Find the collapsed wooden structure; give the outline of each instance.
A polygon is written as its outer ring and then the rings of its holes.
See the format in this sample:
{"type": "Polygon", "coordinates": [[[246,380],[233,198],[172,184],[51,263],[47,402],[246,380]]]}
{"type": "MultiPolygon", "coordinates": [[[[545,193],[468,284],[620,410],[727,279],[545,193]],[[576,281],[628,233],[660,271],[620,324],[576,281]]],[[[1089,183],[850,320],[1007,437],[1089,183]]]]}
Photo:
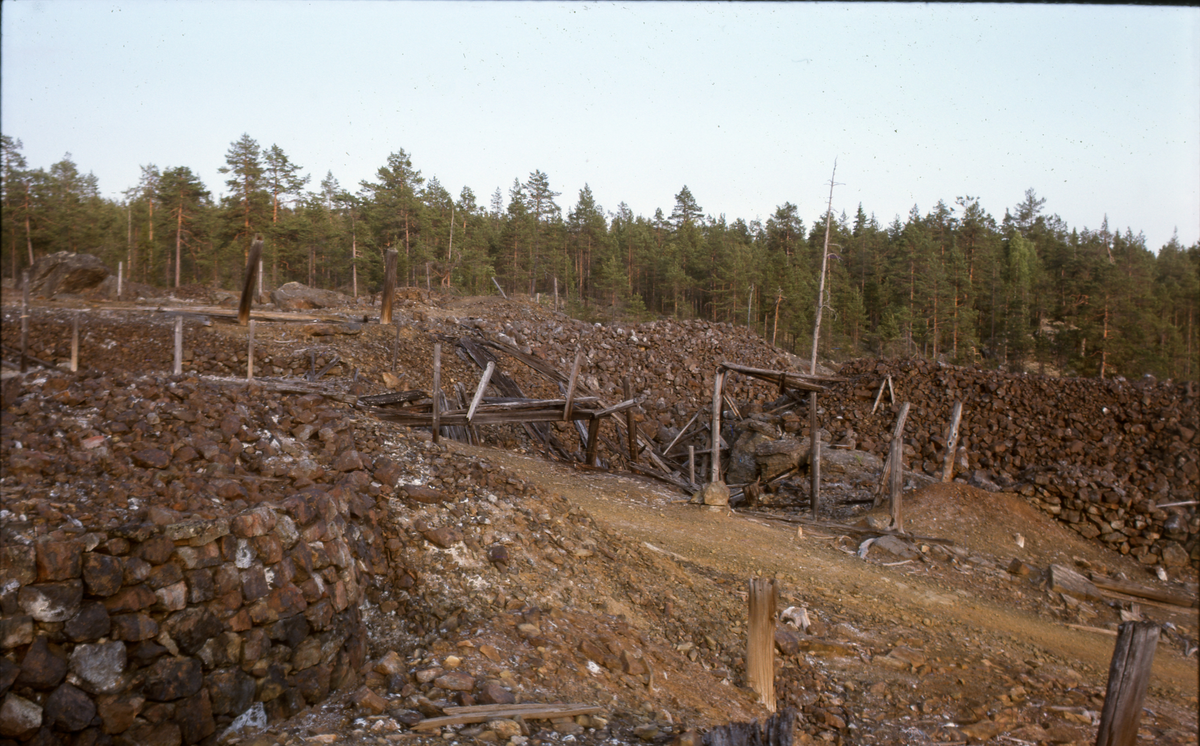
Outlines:
{"type": "MultiPolygon", "coordinates": [[[[504,342],[464,337],[454,340],[454,348],[459,357],[477,366],[483,372],[472,396],[460,382],[448,397],[441,387],[441,342],[434,344],[432,392],[414,390],[359,397],[358,404],[382,420],[409,427],[430,428],[435,441],[442,437],[469,443],[478,442],[477,426],[510,424],[523,426],[529,436],[565,461],[582,461],[585,466],[608,468],[618,464],[600,463],[597,455],[600,442],[630,471],[664,481],[685,490],[697,489],[696,466],[697,448],[689,446],[686,455],[673,450],[686,436],[712,439],[708,465],[714,481],[719,478],[721,453],[730,449],[720,434],[721,411],[727,407],[739,417],[738,406],[721,391],[721,380],[729,370],[779,386],[780,394],[790,394],[796,404],[802,402],[798,394],[825,391],[824,383],[841,380],[835,377],[813,376],[790,371],[758,369],[727,362],[717,368],[717,390],[707,423],[702,415],[708,407],[701,407],[670,443],[660,449],[651,438],[639,432],[634,411],[642,399],[633,396],[629,379],[625,379],[622,401],[609,405],[598,394],[589,390],[580,376],[584,350],[577,350],[569,376],[545,360],[504,342]],[[562,393],[561,398],[528,398],[512,378],[498,368],[497,353],[503,353],[542,375],[562,393]],[[579,435],[580,451],[564,446],[550,423],[571,422],[579,435]],[[613,419],[617,441],[602,435],[600,423],[622,412],[626,417],[613,419]],[[489,387],[500,396],[487,396],[489,387]]],[[[810,399],[815,424],[815,407],[810,399]]]]}

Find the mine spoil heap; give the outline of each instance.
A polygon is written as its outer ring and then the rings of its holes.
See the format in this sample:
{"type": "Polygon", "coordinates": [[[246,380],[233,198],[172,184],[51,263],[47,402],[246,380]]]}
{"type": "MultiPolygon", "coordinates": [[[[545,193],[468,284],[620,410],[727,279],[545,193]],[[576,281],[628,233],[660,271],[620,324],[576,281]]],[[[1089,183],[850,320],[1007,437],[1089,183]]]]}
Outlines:
{"type": "MultiPolygon", "coordinates": [[[[689,642],[668,647],[628,624],[630,609],[650,609],[648,579],[669,565],[660,554],[614,537],[560,496],[543,493],[495,463],[430,443],[429,433],[392,426],[348,405],[359,396],[385,393],[385,372],[409,389],[431,390],[432,345],[445,344],[443,386],[473,389],[481,370],[468,356],[447,353],[460,338],[491,344],[499,367],[528,397],[559,398],[562,385],[520,361],[514,350],[564,374],[582,349],[581,389],[610,405],[623,399],[626,377],[637,400],[637,428],[670,467],[682,466],[680,451],[662,454],[668,444],[704,444],[716,366],[726,361],[762,369],[804,371],[803,363],[734,325],[698,321],[590,325],[530,304],[486,299],[465,308],[413,296],[397,303],[398,328],[363,322],[361,304],[313,324],[259,324],[260,385],[245,386],[245,330],[190,316],[183,375],[172,376],[171,319],[145,310],[88,311],[77,374],[43,370],[4,381],[0,486],[0,739],[42,743],[189,744],[215,741],[242,714],[276,723],[327,702],[333,692],[351,692],[356,709],[410,726],[460,707],[604,699],[607,712],[550,717],[559,736],[605,731],[614,712],[643,712],[637,735],[650,742],[673,732],[655,683],[690,676],[688,666],[702,650],[709,683],[740,679],[741,652],[687,612],[702,603],[700,586],[675,587],[656,622],[673,625],[689,642]],[[501,651],[518,642],[537,663],[515,673],[501,651]],[[543,676],[587,665],[598,669],[548,687],[543,676]],[[307,394],[272,390],[270,381],[305,383],[307,394]],[[301,381],[326,367],[323,381],[301,381]],[[386,690],[401,707],[377,697],[386,690]]],[[[1018,493],[1080,534],[1175,575],[1200,567],[1200,519],[1194,505],[1165,506],[1195,500],[1200,426],[1194,390],[1185,384],[1043,378],[916,361],[862,360],[844,364],[819,398],[828,439],[883,456],[900,402],[912,402],[904,448],[909,470],[940,475],[944,432],[953,402],[963,401],[964,481],[1018,493]],[[895,391],[876,402],[889,375],[895,391]]],[[[724,393],[741,416],[795,435],[806,434],[806,401],[758,380],[731,375],[724,393]]],[[[584,447],[570,423],[553,423],[545,441],[516,426],[479,427],[481,442],[579,460],[584,447]]],[[[30,355],[54,365],[68,359],[72,308],[35,308],[30,355]]],[[[839,698],[811,698],[793,681],[782,688],[807,707],[811,733],[847,733],[839,698]]],[[[605,421],[599,461],[616,470],[630,465],[616,421],[605,421]]],[[[761,714],[745,689],[721,687],[723,716],[746,721],[761,714]]],[[[712,722],[703,687],[693,700],[673,694],[676,717],[712,722]]],[[[479,729],[503,740],[532,733],[520,718],[479,729]]],[[[16,345],[15,314],[5,308],[5,358],[16,345]]],[[[804,674],[808,692],[829,682],[815,668],[804,674]]],[[[722,431],[730,445],[742,424],[734,421],[722,431]]],[[[719,611],[731,620],[740,614],[735,600],[719,611]]]]}

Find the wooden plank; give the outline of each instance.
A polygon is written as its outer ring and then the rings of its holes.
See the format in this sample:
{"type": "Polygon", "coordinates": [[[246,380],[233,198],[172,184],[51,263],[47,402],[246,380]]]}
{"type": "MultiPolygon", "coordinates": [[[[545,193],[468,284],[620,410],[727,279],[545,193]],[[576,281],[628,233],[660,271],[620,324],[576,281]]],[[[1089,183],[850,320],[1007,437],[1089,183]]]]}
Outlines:
{"type": "Polygon", "coordinates": [[[574,395],[577,384],[577,380],[582,360],[583,353],[582,348],[577,348],[575,357],[570,376],[565,399],[565,404],[562,417],[563,421],[568,421],[572,419],[572,411],[574,395]]]}
{"type": "Polygon", "coordinates": [[[429,394],[420,390],[410,390],[401,392],[391,392],[383,394],[365,396],[359,397],[359,402],[368,405],[379,406],[412,402],[422,399],[428,398],[429,394]]]}
{"type": "MultiPolygon", "coordinates": [[[[455,725],[483,722],[495,719],[521,717],[525,719],[534,719],[545,720],[595,714],[602,712],[603,707],[577,704],[549,704],[536,707],[528,707],[520,705],[501,705],[485,706],[490,709],[477,709],[467,712],[459,712],[441,717],[429,718],[411,726],[413,730],[429,730],[455,725]]],[[[455,708],[445,708],[448,711],[455,708]]]]}
{"type": "Polygon", "coordinates": [[[588,425],[587,443],[585,457],[585,463],[591,466],[595,466],[597,448],[599,437],[599,427],[602,419],[594,416],[590,421],[588,425]]]}
{"type": "Polygon", "coordinates": [[[489,362],[481,378],[467,413],[467,421],[470,422],[473,418],[479,405],[491,377],[495,369],[495,362],[489,362]]]}
{"type": "Polygon", "coordinates": [[[684,427],[667,446],[663,451],[663,454],[667,454],[683,436],[695,422],[699,416],[703,408],[696,410],[696,412],[684,427]]]}
{"type": "Polygon", "coordinates": [[[963,406],[962,401],[956,401],[952,410],[950,423],[947,433],[945,444],[945,453],[942,474],[941,478],[942,482],[950,482],[953,478],[955,456],[959,435],[959,429],[963,406]]]}
{"type": "Polygon", "coordinates": [[[1182,592],[1155,588],[1112,578],[1094,572],[1089,574],[1091,581],[1097,588],[1182,607],[1189,608],[1197,605],[1197,597],[1182,592]]]}
{"type": "Polygon", "coordinates": [[[182,374],[182,358],[183,320],[182,316],[176,316],[174,328],[174,354],[173,373],[176,377],[182,374]]]}
{"type": "Polygon", "coordinates": [[[1153,622],[1126,622],[1120,626],[1110,666],[1104,705],[1096,738],[1096,746],[1135,746],[1142,712],[1142,705],[1147,691],[1152,665],[1160,630],[1158,624],[1153,622]]]}
{"type": "Polygon", "coordinates": [[[433,367],[432,416],[431,420],[432,436],[432,442],[436,444],[439,442],[441,420],[440,403],[441,363],[441,342],[436,342],[434,348],[433,367]]]}
{"type": "MultiPolygon", "coordinates": [[[[807,374],[791,371],[762,369],[724,361],[720,365],[727,369],[762,378],[771,383],[777,383],[781,375],[786,377],[789,382],[795,380],[821,382],[844,382],[850,379],[840,376],[827,376],[807,374]]],[[[797,388],[789,383],[790,387],[797,388]]]]}
{"type": "Polygon", "coordinates": [[[594,419],[601,419],[623,411],[631,410],[638,402],[634,399],[630,399],[614,405],[594,412],[591,416],[594,419]]]}
{"type": "Polygon", "coordinates": [[[70,372],[78,372],[79,333],[80,314],[73,314],[72,321],[71,356],[70,363],[70,372]]]}

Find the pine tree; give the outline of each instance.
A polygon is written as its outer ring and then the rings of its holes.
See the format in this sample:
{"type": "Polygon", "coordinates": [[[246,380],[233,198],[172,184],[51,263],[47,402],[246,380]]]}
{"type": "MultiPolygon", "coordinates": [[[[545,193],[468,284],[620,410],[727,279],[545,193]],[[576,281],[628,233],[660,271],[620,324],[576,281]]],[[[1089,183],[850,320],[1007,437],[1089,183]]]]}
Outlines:
{"type": "Polygon", "coordinates": [[[186,244],[192,255],[193,281],[198,281],[198,271],[200,260],[197,251],[196,233],[201,214],[207,205],[209,194],[198,177],[187,167],[178,167],[165,170],[158,181],[156,199],[167,211],[167,221],[168,235],[173,235],[174,253],[174,287],[179,288],[181,283],[182,249],[186,244]]]}

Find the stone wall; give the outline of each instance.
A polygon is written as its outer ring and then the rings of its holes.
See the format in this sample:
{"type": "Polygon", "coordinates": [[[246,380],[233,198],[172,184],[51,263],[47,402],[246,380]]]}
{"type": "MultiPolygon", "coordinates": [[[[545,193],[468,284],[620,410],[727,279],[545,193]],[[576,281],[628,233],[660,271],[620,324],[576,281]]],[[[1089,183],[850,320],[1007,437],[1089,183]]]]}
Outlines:
{"type": "Polygon", "coordinates": [[[366,640],[359,608],[366,584],[388,573],[380,509],[361,489],[367,473],[359,471],[332,487],[303,490],[277,503],[261,503],[229,518],[187,520],[160,526],[144,523],[73,534],[61,528],[29,544],[11,542],[0,548],[0,739],[53,743],[74,734],[75,744],[193,744],[217,736],[234,717],[261,701],[270,720],[285,718],[341,689],[356,684],[366,656],[366,640]]]}

